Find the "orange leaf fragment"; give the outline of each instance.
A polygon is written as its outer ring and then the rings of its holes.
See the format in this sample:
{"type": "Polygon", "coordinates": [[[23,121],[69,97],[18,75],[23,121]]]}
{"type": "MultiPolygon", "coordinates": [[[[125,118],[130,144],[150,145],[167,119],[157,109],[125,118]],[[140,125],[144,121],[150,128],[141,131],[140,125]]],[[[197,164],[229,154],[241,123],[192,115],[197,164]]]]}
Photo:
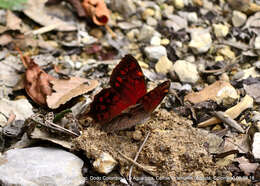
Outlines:
{"type": "Polygon", "coordinates": [[[71,77],[71,78],[67,80],[63,79],[54,79],[49,82],[53,85],[52,88],[55,92],[54,92],[50,95],[47,96],[47,103],[49,108],[54,109],[58,108],[60,105],[65,103],[74,97],[75,97],[90,91],[97,87],[99,81],[95,80],[89,80],[84,78],[76,77],[71,77]]]}
{"type": "Polygon", "coordinates": [[[105,3],[104,0],[84,0],[82,3],[82,5],[84,8],[86,12],[87,16],[90,16],[95,24],[101,26],[106,25],[109,19],[110,12],[109,11],[107,8],[105,3]]]}

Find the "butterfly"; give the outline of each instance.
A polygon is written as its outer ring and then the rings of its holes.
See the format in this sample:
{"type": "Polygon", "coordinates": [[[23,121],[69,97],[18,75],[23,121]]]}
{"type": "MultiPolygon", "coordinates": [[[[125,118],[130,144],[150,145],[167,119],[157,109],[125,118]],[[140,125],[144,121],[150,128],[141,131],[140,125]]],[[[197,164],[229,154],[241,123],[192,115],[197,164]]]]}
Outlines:
{"type": "Polygon", "coordinates": [[[120,62],[113,70],[110,79],[110,87],[102,89],[94,98],[93,102],[90,105],[90,109],[84,116],[84,117],[88,116],[92,118],[95,123],[99,123],[105,130],[110,131],[115,131],[130,128],[137,124],[142,122],[149,118],[150,115],[160,103],[169,91],[170,81],[166,81],[160,84],[155,88],[147,93],[146,82],[142,70],[137,61],[132,55],[125,55],[120,62]]]}

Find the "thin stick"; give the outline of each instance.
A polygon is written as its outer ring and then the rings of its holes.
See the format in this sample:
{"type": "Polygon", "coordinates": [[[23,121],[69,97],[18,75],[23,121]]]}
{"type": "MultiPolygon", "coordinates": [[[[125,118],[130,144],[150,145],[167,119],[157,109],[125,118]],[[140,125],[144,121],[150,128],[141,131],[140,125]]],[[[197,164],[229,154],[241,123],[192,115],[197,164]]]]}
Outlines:
{"type": "MultiPolygon", "coordinates": [[[[135,163],[136,162],[142,149],[143,149],[143,147],[147,140],[150,134],[150,131],[149,131],[145,138],[138,151],[136,154],[135,158],[134,159],[135,163]]],[[[131,184],[131,176],[133,168],[133,165],[131,165],[129,173],[129,181],[131,184]]]]}
{"type": "Polygon", "coordinates": [[[107,25],[105,25],[106,30],[111,34],[112,38],[116,38],[117,36],[115,32],[107,25]]]}
{"type": "Polygon", "coordinates": [[[233,119],[223,112],[219,111],[217,112],[213,112],[214,116],[215,116],[228,125],[233,128],[242,133],[245,133],[244,129],[233,119]]]}
{"type": "Polygon", "coordinates": [[[117,151],[120,155],[130,162],[134,165],[146,172],[151,175],[155,177],[157,176],[152,172],[156,170],[156,167],[152,166],[144,166],[136,162],[132,159],[124,155],[122,152],[118,151],[117,151]]]}
{"type": "Polygon", "coordinates": [[[79,135],[67,129],[55,124],[51,122],[46,120],[46,123],[39,121],[33,118],[29,118],[31,119],[35,122],[46,127],[48,127],[54,130],[65,133],[71,135],[75,137],[78,137],[79,135]]]}
{"type": "Polygon", "coordinates": [[[27,32],[26,31],[25,35],[33,34],[34,35],[41,34],[52,31],[53,30],[57,28],[62,25],[61,23],[59,24],[54,24],[42,27],[36,30],[27,32]]]}

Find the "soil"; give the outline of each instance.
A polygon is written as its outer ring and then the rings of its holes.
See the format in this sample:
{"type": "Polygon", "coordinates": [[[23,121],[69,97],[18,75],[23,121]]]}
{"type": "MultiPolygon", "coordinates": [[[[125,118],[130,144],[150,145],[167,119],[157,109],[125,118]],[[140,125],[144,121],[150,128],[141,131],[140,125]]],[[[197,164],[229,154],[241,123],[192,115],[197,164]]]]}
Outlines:
{"type": "MultiPolygon", "coordinates": [[[[216,185],[217,181],[213,178],[220,177],[227,177],[233,175],[223,167],[219,167],[213,162],[212,157],[207,151],[206,135],[201,135],[200,130],[193,127],[191,121],[179,116],[172,112],[168,112],[164,110],[159,110],[154,112],[150,120],[143,124],[137,125],[133,131],[122,131],[110,134],[102,131],[95,127],[90,127],[84,130],[83,134],[74,141],[76,149],[83,149],[85,152],[87,157],[91,159],[97,159],[102,152],[107,152],[111,155],[118,161],[119,165],[120,174],[128,178],[130,166],[133,164],[117,152],[119,151],[133,160],[148,131],[152,132],[151,133],[142,150],[136,162],[144,166],[151,166],[156,167],[156,170],[149,175],[138,168],[134,167],[132,175],[134,181],[142,181],[146,178],[146,183],[149,181],[154,180],[161,184],[194,185],[216,185]]],[[[107,183],[112,181],[103,181],[107,182],[107,183]]]]}

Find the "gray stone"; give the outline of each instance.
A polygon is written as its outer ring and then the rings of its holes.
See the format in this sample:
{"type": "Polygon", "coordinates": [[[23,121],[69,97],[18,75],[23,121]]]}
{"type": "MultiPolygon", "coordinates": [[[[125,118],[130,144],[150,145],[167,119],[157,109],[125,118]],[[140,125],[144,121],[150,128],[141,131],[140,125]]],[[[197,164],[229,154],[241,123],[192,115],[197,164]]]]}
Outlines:
{"type": "Polygon", "coordinates": [[[181,88],[180,90],[183,91],[191,91],[192,90],[192,86],[189,84],[184,84],[181,88]]]}
{"type": "Polygon", "coordinates": [[[148,46],[146,47],[145,47],[144,51],[149,60],[155,61],[159,59],[161,58],[159,57],[166,56],[167,56],[167,52],[165,47],[163,46],[148,46]]]}
{"type": "Polygon", "coordinates": [[[27,99],[21,99],[13,101],[12,101],[5,99],[1,99],[0,102],[0,112],[4,114],[7,118],[12,111],[16,116],[16,118],[14,119],[20,120],[24,120],[31,116],[33,113],[32,109],[32,105],[29,103],[27,99]]]}
{"type": "Polygon", "coordinates": [[[260,70],[260,61],[255,62],[253,65],[257,68],[255,69],[260,70]]]}
{"type": "Polygon", "coordinates": [[[171,82],[171,88],[175,90],[179,90],[179,92],[182,88],[182,87],[181,83],[177,82],[171,82]]]}
{"type": "Polygon", "coordinates": [[[197,23],[198,21],[198,17],[196,12],[187,12],[182,11],[178,12],[179,15],[189,21],[193,23],[197,23]]]}
{"type": "Polygon", "coordinates": [[[191,34],[191,40],[189,44],[189,46],[193,51],[194,53],[198,54],[207,52],[210,48],[212,44],[212,39],[210,34],[208,30],[207,29],[195,28],[197,29],[192,29],[190,30],[191,34]]]}
{"type": "Polygon", "coordinates": [[[161,38],[158,36],[156,35],[152,37],[150,41],[150,44],[156,46],[160,45],[161,43],[161,38]]]}
{"type": "Polygon", "coordinates": [[[126,1],[118,0],[111,0],[110,6],[111,4],[111,9],[117,12],[119,12],[126,18],[135,13],[136,11],[136,7],[132,0],[124,0],[126,1]]]}
{"type": "Polygon", "coordinates": [[[179,78],[181,82],[192,83],[196,83],[198,81],[199,77],[199,75],[195,64],[190,63],[184,60],[177,60],[173,66],[173,68],[175,72],[179,78]]]}
{"type": "Polygon", "coordinates": [[[176,15],[170,15],[168,21],[167,19],[164,23],[165,26],[174,30],[174,31],[178,31],[182,29],[184,29],[188,27],[188,23],[187,20],[180,16],[176,15]]]}
{"type": "Polygon", "coordinates": [[[252,147],[252,151],[254,158],[260,160],[260,132],[256,132],[254,135],[252,147]]]}
{"type": "Polygon", "coordinates": [[[8,151],[1,156],[0,157],[0,183],[3,183],[3,185],[10,185],[33,186],[43,185],[60,186],[76,186],[84,183],[85,180],[81,173],[81,169],[83,165],[83,161],[73,154],[66,151],[60,149],[40,147],[31,147],[33,148],[17,149],[13,149],[8,151]]]}
{"type": "Polygon", "coordinates": [[[13,138],[21,137],[23,133],[25,128],[24,123],[24,121],[22,120],[16,120],[12,122],[7,125],[6,124],[3,128],[3,135],[8,137],[13,138]]]}
{"type": "Polygon", "coordinates": [[[260,112],[255,112],[257,111],[253,112],[254,114],[253,118],[252,116],[252,121],[255,122],[256,122],[260,121],[260,112]]]}
{"type": "Polygon", "coordinates": [[[142,27],[138,36],[138,40],[141,41],[145,42],[149,41],[151,37],[155,34],[155,29],[152,27],[148,25],[143,25],[143,27],[142,27]]]}
{"type": "Polygon", "coordinates": [[[260,49],[260,36],[258,36],[255,38],[254,47],[255,45],[255,49],[260,49]]]}
{"type": "Polygon", "coordinates": [[[233,11],[232,20],[232,22],[235,27],[239,27],[241,26],[246,22],[247,18],[246,14],[243,13],[239,11],[234,10],[236,11],[233,11]]]}
{"type": "Polygon", "coordinates": [[[146,23],[151,26],[156,26],[158,23],[156,19],[152,17],[148,17],[146,20],[146,23]]]}

